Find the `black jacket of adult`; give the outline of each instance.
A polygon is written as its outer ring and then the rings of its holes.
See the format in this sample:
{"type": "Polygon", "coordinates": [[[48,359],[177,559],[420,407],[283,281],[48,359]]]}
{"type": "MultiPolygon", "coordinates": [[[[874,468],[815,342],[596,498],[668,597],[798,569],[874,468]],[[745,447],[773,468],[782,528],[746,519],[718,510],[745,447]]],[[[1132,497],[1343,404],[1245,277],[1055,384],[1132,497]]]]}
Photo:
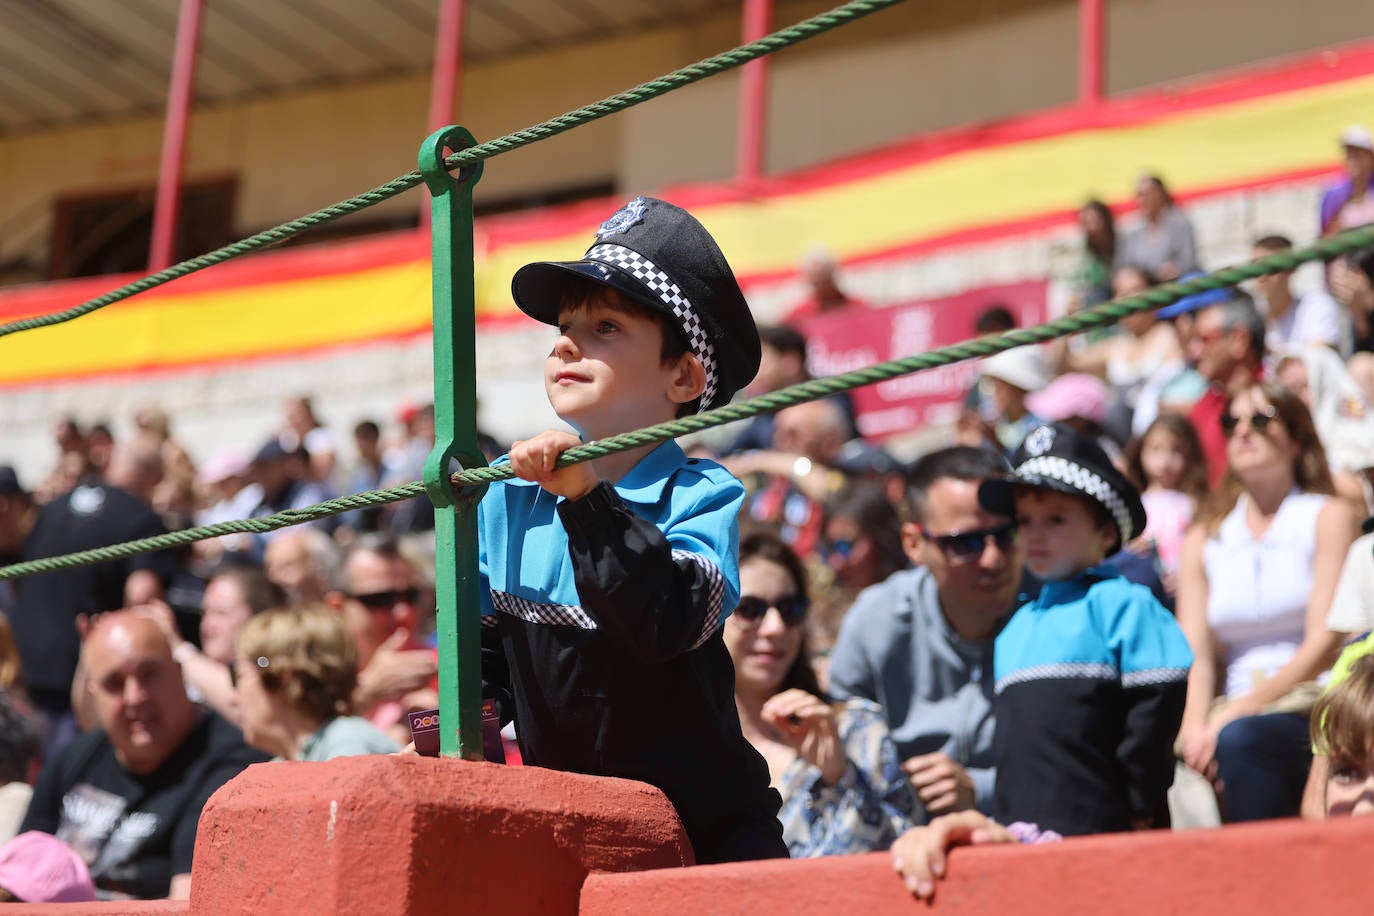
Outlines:
{"type": "MultiPolygon", "coordinates": [[[[177,554],[169,550],[24,577],[17,583],[12,625],[21,658],[26,684],[33,691],[59,695],[70,688],[81,649],[75,622],[77,615],[108,612],[123,607],[125,581],[134,570],[151,569],[165,584],[178,566],[177,554]]],[[[152,508],[131,493],[107,484],[88,482],[56,498],[42,509],[24,545],[22,560],[39,559],[166,533],[166,528],[152,508]]]]}

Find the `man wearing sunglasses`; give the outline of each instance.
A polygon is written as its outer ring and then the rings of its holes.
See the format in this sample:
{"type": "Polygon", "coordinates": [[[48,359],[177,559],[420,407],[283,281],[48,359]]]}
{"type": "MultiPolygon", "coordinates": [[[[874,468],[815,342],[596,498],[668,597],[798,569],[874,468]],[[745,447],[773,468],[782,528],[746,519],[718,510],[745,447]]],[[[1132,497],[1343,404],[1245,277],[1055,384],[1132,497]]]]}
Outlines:
{"type": "MultiPolygon", "coordinates": [[[[403,725],[407,708],[422,709],[437,706],[437,692],[433,683],[438,671],[435,650],[414,640],[421,597],[420,576],[412,563],[400,552],[397,542],[387,534],[374,534],[361,537],[350,549],[327,601],[340,615],[359,652],[359,674],[353,702],[359,713],[384,730],[403,725]]],[[[404,727],[397,728],[401,738],[408,740],[404,727]]]]}
{"type": "Polygon", "coordinates": [[[993,640],[1023,597],[1021,556],[1012,519],[983,510],[976,497],[981,481],[1009,472],[1003,457],[989,450],[961,446],[930,453],[915,464],[908,478],[913,521],[903,525],[903,545],[913,566],[864,591],[846,617],[830,659],[831,692],[838,698],[862,697],[881,705],[914,790],[930,816],[975,807],[990,814],[995,773],[992,767],[993,640]]]}

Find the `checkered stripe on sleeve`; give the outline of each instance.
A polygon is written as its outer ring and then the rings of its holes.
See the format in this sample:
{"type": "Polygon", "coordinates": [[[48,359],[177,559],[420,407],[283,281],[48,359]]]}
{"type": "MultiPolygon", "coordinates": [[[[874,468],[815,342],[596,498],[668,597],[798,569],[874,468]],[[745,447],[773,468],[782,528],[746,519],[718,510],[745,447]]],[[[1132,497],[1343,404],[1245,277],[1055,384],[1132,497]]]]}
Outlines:
{"type": "Polygon", "coordinates": [[[1032,666],[1011,673],[997,681],[995,685],[995,693],[1000,694],[1010,687],[1022,683],[1045,680],[1084,679],[1097,680],[1115,680],[1119,677],[1118,669],[1113,665],[1102,663],[1080,662],[1060,662],[1032,666]]]}
{"type": "Polygon", "coordinates": [[[687,550],[673,549],[672,558],[675,563],[686,561],[696,565],[705,575],[707,591],[707,611],[700,633],[691,648],[697,648],[706,642],[721,625],[725,587],[724,577],[715,563],[700,555],[687,550]]]}
{"type": "Polygon", "coordinates": [[[714,348],[704,324],[695,308],[669,276],[648,259],[633,250],[615,244],[598,244],[589,249],[584,258],[609,265],[629,274],[657,296],[675,315],[685,335],[691,351],[700,359],[705,371],[706,381],[702,396],[702,408],[711,408],[718,385],[714,348]]]}
{"type": "Polygon", "coordinates": [[[1122,543],[1132,540],[1139,532],[1134,531],[1130,511],[1120,493],[1106,480],[1086,467],[1058,456],[1044,455],[1027,460],[1015,468],[1016,475],[1037,476],[1058,480],[1098,501],[1106,507],[1117,525],[1122,543]]]}
{"type": "Polygon", "coordinates": [[[491,592],[493,606],[497,611],[534,623],[553,625],[573,626],[588,630],[600,629],[597,624],[581,607],[575,606],[536,602],[502,591],[491,592]]]}
{"type": "Polygon", "coordinates": [[[1187,682],[1189,669],[1185,667],[1165,667],[1123,673],[1121,680],[1124,688],[1131,688],[1155,686],[1171,683],[1187,682]]]}

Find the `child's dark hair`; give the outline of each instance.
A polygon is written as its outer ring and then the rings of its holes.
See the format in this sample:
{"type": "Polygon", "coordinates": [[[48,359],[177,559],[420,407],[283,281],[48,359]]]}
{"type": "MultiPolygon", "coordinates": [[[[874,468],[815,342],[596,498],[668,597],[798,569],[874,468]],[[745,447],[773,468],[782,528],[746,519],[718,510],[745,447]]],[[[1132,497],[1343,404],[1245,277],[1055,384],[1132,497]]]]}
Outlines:
{"type": "Polygon", "coordinates": [[[1374,655],[1367,655],[1355,661],[1345,679],[1331,686],[1319,700],[1312,712],[1310,728],[1313,745],[1317,752],[1333,761],[1350,761],[1363,762],[1374,748],[1374,655]]]}
{"type": "Polygon", "coordinates": [[[1128,443],[1123,456],[1126,475],[1132,484],[1143,493],[1149,485],[1143,466],[1143,451],[1145,443],[1149,436],[1158,430],[1167,432],[1175,437],[1184,456],[1184,470],[1177,489],[1200,504],[1209,492],[1207,466],[1201,443],[1195,428],[1186,416],[1178,414],[1162,413],[1150,424],[1142,435],[1134,438],[1128,443]]]}
{"type": "MultiPolygon", "coordinates": [[[[762,560],[776,564],[786,570],[794,585],[796,596],[807,600],[807,576],[801,560],[788,544],[775,531],[759,528],[741,538],[739,549],[739,563],[741,567],[750,560],[762,560]]],[[[804,628],[797,656],[784,676],[778,692],[793,688],[799,688],[821,699],[827,698],[820,687],[812,666],[804,628]]]]}
{"type": "MultiPolygon", "coordinates": [[[[605,302],[608,306],[632,316],[652,320],[662,330],[662,343],[660,353],[660,363],[665,366],[672,364],[691,351],[682,328],[662,311],[644,305],[604,285],[588,280],[570,278],[562,292],[560,308],[576,310],[586,307],[594,300],[605,302]]],[[[698,413],[702,399],[698,397],[692,401],[678,406],[676,417],[683,417],[698,413]]]]}

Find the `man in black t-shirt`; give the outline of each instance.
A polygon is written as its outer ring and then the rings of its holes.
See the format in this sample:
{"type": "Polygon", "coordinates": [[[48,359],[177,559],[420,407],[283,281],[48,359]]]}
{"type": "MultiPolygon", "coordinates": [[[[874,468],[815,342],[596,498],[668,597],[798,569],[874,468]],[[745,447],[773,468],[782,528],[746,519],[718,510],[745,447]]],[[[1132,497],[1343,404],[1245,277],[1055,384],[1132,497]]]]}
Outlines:
{"type": "Polygon", "coordinates": [[[42,768],[22,830],[38,830],[58,836],[87,862],[99,893],[103,898],[187,899],[198,818],[209,796],[248,765],[268,758],[243,744],[241,733],[215,714],[202,709],[187,698],[180,670],[155,622],[134,612],[121,611],[103,615],[87,638],[81,654],[100,729],[78,737],[42,768]]]}

